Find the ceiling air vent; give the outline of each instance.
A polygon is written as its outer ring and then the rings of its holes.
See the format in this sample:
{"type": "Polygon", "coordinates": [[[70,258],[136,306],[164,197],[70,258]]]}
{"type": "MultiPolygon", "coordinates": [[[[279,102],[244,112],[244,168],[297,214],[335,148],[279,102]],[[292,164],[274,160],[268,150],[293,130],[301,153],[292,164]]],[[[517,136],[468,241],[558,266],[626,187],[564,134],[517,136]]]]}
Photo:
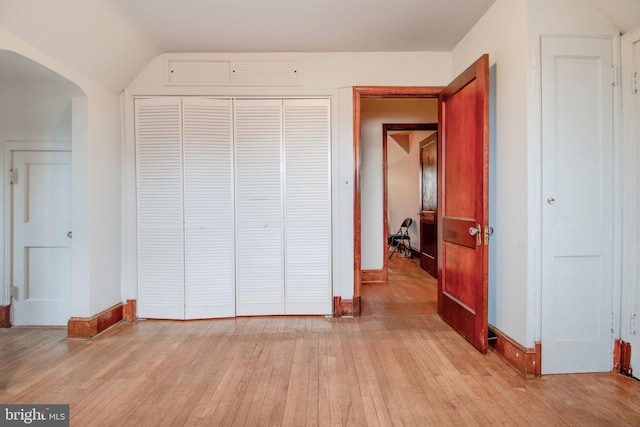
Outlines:
{"type": "Polygon", "coordinates": [[[181,60],[169,59],[166,63],[166,85],[214,85],[237,86],[302,86],[302,74],[301,61],[234,61],[212,60],[181,60]]]}

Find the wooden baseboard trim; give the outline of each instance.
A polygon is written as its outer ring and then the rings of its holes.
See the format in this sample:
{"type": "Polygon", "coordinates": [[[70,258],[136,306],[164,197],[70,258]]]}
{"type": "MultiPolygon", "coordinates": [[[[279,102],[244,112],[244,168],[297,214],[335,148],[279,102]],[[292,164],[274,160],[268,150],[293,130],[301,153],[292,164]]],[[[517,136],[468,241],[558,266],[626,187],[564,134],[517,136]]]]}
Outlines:
{"type": "Polygon", "coordinates": [[[75,338],[88,339],[109,328],[123,319],[123,304],[119,303],[108,309],[96,315],[89,318],[72,317],[68,322],[68,338],[75,338]]]}
{"type": "Polygon", "coordinates": [[[137,318],[137,300],[133,300],[129,299],[131,300],[127,300],[126,304],[123,305],[123,320],[128,321],[135,321],[137,318]]]}
{"type": "Polygon", "coordinates": [[[631,344],[619,339],[615,340],[614,347],[614,352],[613,356],[614,360],[612,372],[616,373],[620,373],[627,376],[632,376],[631,357],[631,344]]]}
{"type": "Polygon", "coordinates": [[[355,306],[354,301],[357,299],[349,300],[343,300],[338,296],[334,298],[334,317],[338,318],[345,317],[354,317],[359,316],[359,297],[357,297],[358,305],[358,315],[356,316],[355,311],[355,306]]]}
{"type": "Polygon", "coordinates": [[[385,281],[384,275],[384,271],[382,270],[363,270],[362,272],[361,279],[362,283],[381,282],[385,281]]]}
{"type": "Polygon", "coordinates": [[[9,328],[12,326],[11,323],[11,306],[9,305],[2,305],[4,306],[0,306],[0,328],[9,328]]]}
{"type": "Polygon", "coordinates": [[[525,378],[533,378],[541,376],[541,343],[536,343],[534,348],[526,348],[519,344],[496,328],[489,326],[489,344],[496,352],[502,356],[525,378]]]}
{"type": "Polygon", "coordinates": [[[353,300],[351,301],[352,307],[352,316],[355,317],[360,317],[361,315],[361,296],[354,296],[353,300]]]}
{"type": "Polygon", "coordinates": [[[334,318],[338,318],[342,317],[341,298],[340,296],[335,296],[333,299],[333,316],[334,318]]]}

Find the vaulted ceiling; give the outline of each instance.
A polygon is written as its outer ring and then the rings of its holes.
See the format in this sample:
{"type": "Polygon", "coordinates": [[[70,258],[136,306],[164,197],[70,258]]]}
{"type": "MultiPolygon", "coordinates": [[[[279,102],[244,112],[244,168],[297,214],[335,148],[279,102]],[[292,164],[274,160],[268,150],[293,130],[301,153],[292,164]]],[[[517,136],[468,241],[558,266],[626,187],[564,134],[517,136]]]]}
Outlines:
{"type": "Polygon", "coordinates": [[[177,2],[173,0],[111,0],[119,10],[134,21],[139,28],[157,43],[163,51],[254,52],[327,52],[356,51],[450,51],[495,0],[296,0],[193,0],[177,2]]]}
{"type": "MultiPolygon", "coordinates": [[[[151,59],[163,52],[337,52],[360,51],[450,51],[496,0],[200,0],[0,0],[0,29],[6,30],[50,56],[117,93],[127,86],[151,59]]],[[[583,0],[595,6],[622,34],[640,25],[640,0],[583,0]]]]}
{"type": "Polygon", "coordinates": [[[116,92],[121,91],[153,57],[165,52],[329,52],[370,51],[450,51],[496,0],[179,0],[59,0],[53,1],[31,0],[0,0],[0,27],[6,30],[116,92]]]}

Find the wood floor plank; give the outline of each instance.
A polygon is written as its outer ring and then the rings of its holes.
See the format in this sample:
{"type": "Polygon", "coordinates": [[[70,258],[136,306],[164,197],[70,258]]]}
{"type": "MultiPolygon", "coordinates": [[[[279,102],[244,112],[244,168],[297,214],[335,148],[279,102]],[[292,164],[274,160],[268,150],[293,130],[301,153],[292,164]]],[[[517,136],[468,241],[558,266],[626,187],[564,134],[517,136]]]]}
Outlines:
{"type": "Polygon", "coordinates": [[[124,322],[88,341],[66,340],[64,328],[22,328],[0,329],[0,403],[70,403],[72,426],[308,426],[414,425],[419,426],[477,425],[640,426],[640,382],[615,374],[553,375],[531,380],[522,379],[497,353],[480,354],[438,317],[435,311],[435,280],[427,277],[409,259],[392,258],[389,283],[363,286],[363,317],[335,319],[314,316],[237,318],[206,321],[151,321],[124,322]]]}

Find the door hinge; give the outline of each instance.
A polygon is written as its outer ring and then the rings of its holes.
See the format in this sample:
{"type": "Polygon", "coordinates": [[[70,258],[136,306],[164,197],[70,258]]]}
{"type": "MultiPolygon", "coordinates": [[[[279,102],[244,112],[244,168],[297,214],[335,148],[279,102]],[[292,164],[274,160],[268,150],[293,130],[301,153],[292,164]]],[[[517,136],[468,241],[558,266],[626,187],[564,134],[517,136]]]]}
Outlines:
{"type": "Polygon", "coordinates": [[[612,86],[617,86],[617,66],[612,66],[611,69],[611,82],[612,86]]]}
{"type": "Polygon", "coordinates": [[[494,231],[492,226],[486,225],[484,231],[484,242],[485,246],[488,246],[489,244],[489,240],[493,233],[494,231]]]}
{"type": "Polygon", "coordinates": [[[611,313],[611,331],[612,335],[615,335],[616,331],[615,324],[616,326],[616,317],[615,313],[611,313]]]}
{"type": "Polygon", "coordinates": [[[630,324],[630,332],[632,335],[636,335],[637,331],[637,321],[636,319],[637,317],[636,313],[632,313],[631,315],[630,324]]]}
{"type": "Polygon", "coordinates": [[[17,184],[18,180],[18,170],[16,169],[10,169],[9,176],[9,180],[10,184],[17,184]]]}
{"type": "Polygon", "coordinates": [[[11,285],[10,288],[10,297],[14,299],[19,299],[19,288],[13,285],[11,285]]]}
{"type": "Polygon", "coordinates": [[[631,91],[633,94],[637,94],[638,92],[638,80],[637,76],[638,74],[637,72],[633,72],[631,78],[631,91]]]}

